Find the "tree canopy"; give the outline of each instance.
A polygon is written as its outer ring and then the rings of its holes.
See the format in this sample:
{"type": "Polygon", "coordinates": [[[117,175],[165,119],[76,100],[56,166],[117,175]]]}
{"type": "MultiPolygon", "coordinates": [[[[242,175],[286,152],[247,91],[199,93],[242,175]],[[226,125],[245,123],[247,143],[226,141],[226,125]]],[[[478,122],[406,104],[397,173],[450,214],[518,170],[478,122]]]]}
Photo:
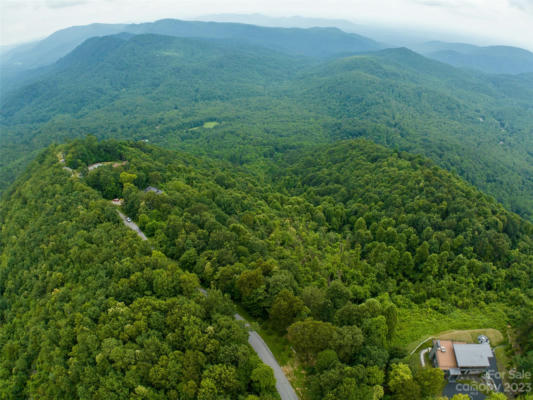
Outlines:
{"type": "MultiPolygon", "coordinates": [[[[401,362],[405,355],[394,345],[398,329],[410,329],[401,312],[429,312],[444,315],[455,310],[471,312],[490,307],[501,311],[501,322],[528,331],[533,271],[533,225],[504,209],[499,203],[422,157],[387,149],[364,140],[351,140],[324,147],[321,152],[290,153],[260,174],[226,163],[165,150],[140,142],[95,141],[89,138],[46,149],[8,191],[0,207],[1,239],[0,290],[2,295],[0,341],[3,357],[0,367],[1,388],[13,396],[108,398],[143,396],[150,398],[238,398],[249,394],[266,398],[275,396],[271,375],[246,344],[246,332],[232,317],[231,297],[256,318],[286,336],[309,372],[305,382],[309,399],[339,398],[376,399],[389,392],[398,398],[438,394],[443,376],[433,369],[415,374],[401,362]],[[123,198],[122,212],[135,219],[150,240],[145,243],[123,225],[110,199],[123,198]],[[199,283],[211,288],[207,297],[198,292],[199,283]],[[88,164],[103,163],[89,171],[88,164]],[[155,186],[160,192],[143,190],[155,186]]],[[[516,361],[527,365],[527,354],[516,361]]],[[[524,349],[531,344],[524,333],[524,349]]]]}

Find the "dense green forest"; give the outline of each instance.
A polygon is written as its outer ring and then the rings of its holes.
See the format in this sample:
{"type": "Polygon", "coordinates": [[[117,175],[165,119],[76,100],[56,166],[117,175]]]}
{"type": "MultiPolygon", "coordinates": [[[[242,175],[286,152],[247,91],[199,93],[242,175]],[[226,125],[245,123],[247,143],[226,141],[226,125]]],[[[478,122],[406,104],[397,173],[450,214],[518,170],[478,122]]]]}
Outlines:
{"type": "MultiPolygon", "coordinates": [[[[277,399],[272,371],[261,362],[247,343],[247,334],[243,326],[233,319],[233,304],[217,290],[211,290],[206,297],[198,291],[200,284],[197,276],[180,268],[179,264],[140,240],[123,225],[112,205],[81,181],[74,179],[59,165],[55,148],[50,148],[37,159],[13,187],[9,196],[0,207],[0,387],[0,399],[221,399],[277,399]]],[[[115,144],[103,145],[100,154],[114,154],[115,144]]]]}
{"type": "Polygon", "coordinates": [[[433,332],[431,316],[445,320],[449,314],[461,313],[472,326],[483,322],[504,331],[508,323],[518,330],[521,352],[511,363],[527,370],[533,358],[530,311],[533,305],[533,224],[507,211],[493,199],[423,157],[385,148],[362,139],[345,141],[315,149],[287,151],[257,173],[227,161],[218,161],[164,150],[142,142],[97,141],[93,137],[47,148],[5,194],[5,201],[0,205],[1,299],[0,346],[3,354],[0,377],[4,397],[69,398],[243,398],[247,393],[265,398],[274,397],[271,377],[247,347],[245,331],[231,317],[231,298],[268,329],[289,340],[306,375],[302,390],[306,399],[419,399],[439,396],[443,383],[442,373],[436,369],[410,370],[406,344],[419,338],[422,323],[426,334],[433,332]],[[149,245],[122,226],[109,199],[124,198],[123,212],[132,217],[149,237],[149,245]],[[206,299],[197,290],[200,283],[211,289],[206,299]],[[162,194],[143,190],[150,185],[162,189],[162,194]],[[111,161],[89,171],[88,164],[111,161]],[[426,316],[417,322],[411,315],[426,316]]]}
{"type": "Polygon", "coordinates": [[[345,54],[324,58],[295,56],[235,41],[189,39],[152,35],[123,34],[90,39],[53,65],[32,76],[32,82],[3,96],[0,115],[0,190],[5,189],[41,149],[52,143],[89,134],[102,138],[145,140],[170,148],[220,158],[256,171],[285,152],[355,137],[365,137],[392,148],[425,155],[443,167],[458,174],[485,192],[495,196],[508,209],[530,219],[533,214],[533,147],[531,129],[533,118],[533,82],[530,75],[487,75],[457,69],[425,58],[405,49],[393,49],[362,55],[345,54]]]}

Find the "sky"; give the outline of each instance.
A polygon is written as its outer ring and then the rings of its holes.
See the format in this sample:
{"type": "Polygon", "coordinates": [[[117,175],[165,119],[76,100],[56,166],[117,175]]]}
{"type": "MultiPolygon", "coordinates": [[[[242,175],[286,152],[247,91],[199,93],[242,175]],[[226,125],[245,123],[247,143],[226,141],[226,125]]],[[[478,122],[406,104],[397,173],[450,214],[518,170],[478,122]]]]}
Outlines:
{"type": "Polygon", "coordinates": [[[502,44],[520,46],[533,51],[533,0],[320,0],[271,0],[267,1],[245,0],[78,0],[0,0],[0,45],[11,45],[42,38],[60,29],[75,25],[83,25],[96,22],[115,23],[148,22],[163,18],[193,19],[202,15],[222,13],[235,13],[240,14],[259,13],[278,17],[296,16],[345,19],[357,23],[388,25],[420,29],[455,32],[467,37],[485,38],[485,44],[502,44]]]}

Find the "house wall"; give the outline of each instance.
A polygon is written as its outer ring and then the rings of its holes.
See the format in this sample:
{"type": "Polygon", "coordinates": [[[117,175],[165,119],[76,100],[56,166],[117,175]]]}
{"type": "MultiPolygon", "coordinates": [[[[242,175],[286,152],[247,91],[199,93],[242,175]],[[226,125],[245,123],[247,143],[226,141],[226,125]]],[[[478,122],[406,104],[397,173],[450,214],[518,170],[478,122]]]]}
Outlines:
{"type": "Polygon", "coordinates": [[[464,375],[480,375],[486,372],[488,370],[485,368],[462,368],[461,370],[461,374],[464,375]]]}

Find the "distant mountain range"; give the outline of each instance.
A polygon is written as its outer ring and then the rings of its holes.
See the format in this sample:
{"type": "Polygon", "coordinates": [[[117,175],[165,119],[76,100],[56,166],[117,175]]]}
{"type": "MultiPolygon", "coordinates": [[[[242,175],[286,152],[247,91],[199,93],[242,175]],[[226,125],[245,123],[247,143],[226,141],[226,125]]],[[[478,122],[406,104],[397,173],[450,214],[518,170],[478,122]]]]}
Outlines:
{"type": "Polygon", "coordinates": [[[7,51],[2,58],[2,67],[9,69],[28,69],[40,67],[53,63],[89,38],[120,33],[145,34],[149,33],[172,36],[217,39],[229,39],[261,46],[294,55],[318,57],[325,57],[345,53],[359,53],[379,50],[386,47],[366,37],[351,33],[347,33],[337,28],[319,28],[307,29],[275,28],[233,23],[218,23],[195,21],[186,21],[171,19],[165,19],[154,22],[137,24],[98,24],[70,27],[59,31],[40,41],[23,45],[7,51]]]}
{"type": "Polygon", "coordinates": [[[437,41],[423,42],[429,37],[436,37],[437,34],[393,27],[374,26],[354,23],[340,19],[307,18],[298,16],[279,18],[256,14],[247,15],[234,14],[206,15],[198,18],[206,21],[189,21],[166,19],[153,22],[136,24],[95,24],[71,27],[60,30],[42,40],[17,46],[4,46],[1,50],[1,83],[4,93],[20,80],[22,71],[39,68],[52,64],[89,38],[121,33],[140,34],[150,33],[180,37],[202,38],[232,40],[260,46],[292,55],[323,58],[346,54],[373,52],[389,47],[405,46],[428,57],[457,67],[475,69],[488,73],[511,74],[533,72],[533,54],[527,50],[509,46],[487,46],[483,47],[465,43],[437,41]]]}
{"type": "Polygon", "coordinates": [[[417,44],[436,40],[452,42],[483,42],[483,38],[468,36],[470,37],[451,32],[437,32],[419,28],[400,25],[396,25],[364,22],[354,22],[344,19],[339,19],[317,18],[297,16],[283,17],[276,17],[256,13],[252,14],[213,14],[196,17],[196,19],[203,21],[244,23],[262,26],[276,27],[295,28],[328,27],[336,27],[346,32],[360,34],[385,44],[389,47],[411,47],[417,44]]]}
{"type": "MultiPolygon", "coordinates": [[[[332,50],[324,38],[353,37],[337,30],[323,29],[267,29],[263,31],[244,25],[237,25],[238,29],[265,33],[261,40],[266,46],[231,39],[183,38],[151,34],[137,35],[124,33],[90,39],[53,64],[24,75],[27,81],[4,97],[0,105],[0,190],[10,182],[37,150],[53,142],[61,142],[90,133],[99,137],[144,140],[202,155],[207,154],[243,164],[291,149],[362,136],[391,147],[426,155],[496,197],[510,209],[526,216],[533,215],[530,199],[533,194],[533,169],[531,135],[533,81],[530,75],[491,75],[460,69],[426,58],[406,48],[389,49],[363,54],[353,53],[327,57],[306,57],[270,49],[273,43],[281,44],[279,35],[288,35],[284,47],[297,46],[299,38],[317,35],[317,48],[332,50]]],[[[158,25],[176,33],[173,20],[158,25]]],[[[329,40],[342,48],[343,40],[329,40]]],[[[200,27],[222,28],[213,23],[200,27]]]]}
{"type": "Polygon", "coordinates": [[[394,26],[388,26],[373,24],[356,23],[346,20],[338,19],[313,18],[296,16],[288,17],[273,17],[260,14],[215,14],[198,17],[199,20],[222,22],[245,22],[262,26],[302,28],[319,27],[335,27],[347,32],[355,32],[374,39],[388,47],[407,47],[430,58],[458,67],[480,70],[487,73],[510,74],[533,72],[533,53],[525,49],[508,46],[481,46],[465,43],[471,40],[480,43],[486,42],[486,39],[473,37],[471,38],[451,33],[423,31],[419,29],[394,26]]]}
{"type": "Polygon", "coordinates": [[[414,48],[428,57],[458,67],[476,69],[489,73],[506,74],[518,74],[522,73],[533,72],[533,53],[521,48],[506,46],[489,46],[483,47],[462,43],[429,42],[414,48]]]}
{"type": "MultiPolygon", "coordinates": [[[[529,72],[533,72],[533,53],[525,49],[508,46],[478,46],[461,42],[469,39],[463,36],[446,33],[430,32],[402,27],[363,24],[341,19],[332,19],[301,17],[297,16],[287,17],[273,17],[260,14],[215,14],[198,17],[199,20],[222,22],[246,22],[262,26],[306,28],[315,27],[336,27],[346,32],[355,32],[372,38],[388,47],[407,47],[428,57],[458,67],[476,69],[487,73],[514,74],[529,72]],[[432,40],[439,37],[448,40],[459,40],[460,42],[451,42],[432,40]]],[[[476,40],[482,41],[482,38],[469,38],[476,40]]]]}

